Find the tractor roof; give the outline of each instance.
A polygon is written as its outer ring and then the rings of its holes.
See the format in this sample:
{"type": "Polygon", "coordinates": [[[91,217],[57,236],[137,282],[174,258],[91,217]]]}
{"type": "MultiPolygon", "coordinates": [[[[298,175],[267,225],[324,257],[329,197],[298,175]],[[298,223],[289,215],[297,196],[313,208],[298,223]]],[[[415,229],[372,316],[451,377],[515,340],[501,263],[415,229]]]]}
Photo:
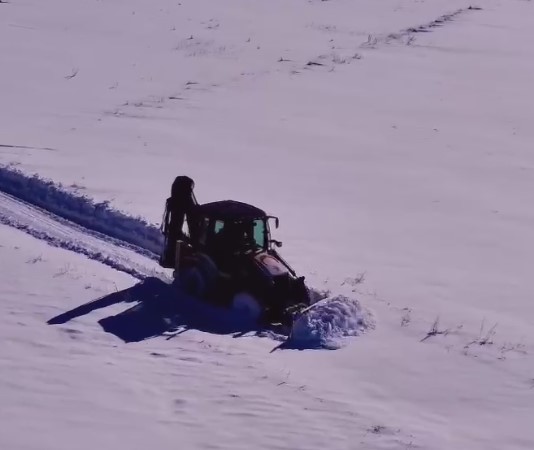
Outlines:
{"type": "Polygon", "coordinates": [[[207,217],[224,220],[236,220],[243,219],[247,220],[258,219],[266,217],[266,213],[262,210],[249,204],[231,200],[225,200],[223,201],[218,201],[200,205],[196,208],[196,212],[201,215],[207,217]]]}

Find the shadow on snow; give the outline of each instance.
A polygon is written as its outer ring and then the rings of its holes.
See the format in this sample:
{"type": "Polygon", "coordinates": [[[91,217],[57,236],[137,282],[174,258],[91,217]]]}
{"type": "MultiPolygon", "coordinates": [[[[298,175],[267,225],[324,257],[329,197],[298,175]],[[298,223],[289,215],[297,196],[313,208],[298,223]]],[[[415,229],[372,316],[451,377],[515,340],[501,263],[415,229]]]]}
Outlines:
{"type": "Polygon", "coordinates": [[[105,331],[114,335],[127,343],[136,342],[156,337],[165,337],[169,339],[188,330],[197,330],[213,334],[228,335],[235,337],[251,336],[266,337],[278,343],[271,351],[284,350],[338,349],[343,345],[339,338],[343,336],[354,336],[374,327],[372,320],[364,314],[358,302],[344,297],[334,297],[324,304],[318,304],[294,322],[292,333],[290,337],[280,329],[260,327],[258,323],[232,309],[214,306],[189,296],[167,283],[155,277],[151,277],[131,287],[94,300],[50,319],[47,323],[52,325],[63,324],[71,320],[88,314],[93,311],[122,303],[133,305],[118,314],[106,317],[98,321],[105,331]]]}
{"type": "Polygon", "coordinates": [[[95,310],[121,303],[135,303],[133,306],[118,314],[101,319],[99,323],[106,332],[113,334],[128,343],[137,342],[154,337],[163,336],[170,338],[190,329],[194,329],[215,334],[225,334],[239,337],[252,333],[259,336],[268,336],[277,340],[282,340],[287,337],[270,331],[260,329],[257,324],[231,310],[213,306],[180,293],[177,289],[157,278],[149,278],[127,289],[109,294],[68,311],[49,320],[48,325],[63,324],[71,320],[85,315],[95,310]]]}

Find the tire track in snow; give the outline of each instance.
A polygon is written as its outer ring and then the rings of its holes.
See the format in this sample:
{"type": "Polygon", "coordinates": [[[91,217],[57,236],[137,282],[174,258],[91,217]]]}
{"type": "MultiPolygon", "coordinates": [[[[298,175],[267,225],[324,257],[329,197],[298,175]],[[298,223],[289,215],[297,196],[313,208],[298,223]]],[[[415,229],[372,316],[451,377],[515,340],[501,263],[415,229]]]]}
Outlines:
{"type": "Polygon", "coordinates": [[[38,239],[46,241],[49,245],[72,251],[126,273],[140,280],[153,276],[166,277],[157,262],[157,239],[160,239],[159,230],[143,221],[113,210],[106,204],[94,204],[90,199],[66,192],[52,182],[43,180],[36,176],[30,177],[11,168],[0,167],[0,223],[23,231],[38,239]],[[122,241],[117,236],[126,237],[122,241]]]}
{"type": "Polygon", "coordinates": [[[21,230],[38,239],[46,241],[51,246],[65,249],[88,257],[141,280],[151,276],[157,276],[158,267],[156,263],[128,248],[117,245],[115,240],[108,238],[104,235],[99,235],[78,225],[53,215],[48,212],[32,206],[9,195],[0,192],[0,223],[21,230]]]}
{"type": "Polygon", "coordinates": [[[40,208],[56,216],[77,224],[86,229],[106,236],[108,240],[115,240],[115,244],[127,247],[136,252],[152,259],[157,260],[163,245],[163,238],[159,229],[155,226],[146,222],[143,218],[130,216],[112,208],[108,202],[95,203],[93,199],[85,196],[75,194],[64,189],[62,185],[42,178],[36,175],[28,175],[12,167],[0,166],[0,191],[25,202],[40,208]]]}

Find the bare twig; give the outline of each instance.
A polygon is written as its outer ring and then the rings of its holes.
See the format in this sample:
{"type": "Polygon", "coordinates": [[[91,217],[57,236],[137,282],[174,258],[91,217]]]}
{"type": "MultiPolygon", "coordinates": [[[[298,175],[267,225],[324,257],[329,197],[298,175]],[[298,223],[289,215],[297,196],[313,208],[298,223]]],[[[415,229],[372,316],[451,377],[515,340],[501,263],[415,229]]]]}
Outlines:
{"type": "MultiPolygon", "coordinates": [[[[424,342],[425,341],[431,337],[438,335],[442,335],[445,336],[452,332],[451,331],[450,327],[444,330],[439,330],[439,317],[438,315],[432,325],[431,329],[427,332],[427,335],[423,338],[422,338],[420,342],[424,342]]],[[[462,325],[458,325],[457,330],[462,329],[462,325]]]]}
{"type": "Polygon", "coordinates": [[[380,434],[386,430],[386,427],[382,425],[375,425],[366,430],[369,433],[376,434],[380,434]]]}
{"type": "Polygon", "coordinates": [[[496,333],[496,328],[498,324],[496,323],[489,329],[484,336],[485,320],[482,320],[479,335],[476,339],[470,342],[463,347],[466,349],[472,345],[477,344],[481,346],[487,345],[491,345],[494,343],[493,339],[496,333]]]}
{"type": "Polygon", "coordinates": [[[408,326],[411,321],[411,311],[409,308],[405,308],[405,312],[401,319],[401,327],[405,327],[408,326]]]}
{"type": "Polygon", "coordinates": [[[30,259],[26,261],[26,263],[31,264],[35,264],[35,263],[43,261],[42,254],[38,256],[30,259]]]}
{"type": "Polygon", "coordinates": [[[79,69],[78,68],[74,68],[71,73],[71,74],[64,77],[64,78],[68,80],[72,79],[78,75],[79,69]]]}
{"type": "Polygon", "coordinates": [[[341,286],[346,285],[355,286],[364,282],[365,278],[365,272],[363,272],[353,277],[347,277],[341,284],[341,286]]]}
{"type": "Polygon", "coordinates": [[[70,263],[66,263],[64,266],[53,275],[53,278],[55,278],[66,275],[67,274],[72,270],[72,267],[70,263]]]}
{"type": "Polygon", "coordinates": [[[376,47],[376,46],[378,43],[378,38],[374,36],[371,34],[369,34],[367,38],[367,41],[362,44],[361,47],[372,48],[376,47]]]}

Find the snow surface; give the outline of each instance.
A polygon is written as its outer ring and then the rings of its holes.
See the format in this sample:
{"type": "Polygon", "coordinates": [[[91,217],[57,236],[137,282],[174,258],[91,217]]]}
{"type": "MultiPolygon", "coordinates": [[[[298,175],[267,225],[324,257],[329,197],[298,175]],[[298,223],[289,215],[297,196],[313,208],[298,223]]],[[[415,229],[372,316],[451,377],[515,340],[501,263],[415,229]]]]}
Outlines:
{"type": "Polygon", "coordinates": [[[100,232],[109,237],[118,239],[136,246],[138,252],[157,259],[163,247],[163,239],[159,228],[149,224],[141,218],[134,218],[110,208],[109,202],[95,203],[86,196],[70,193],[50,180],[44,180],[37,175],[29,176],[14,168],[0,166],[0,190],[5,193],[35,206],[40,207],[56,215],[94,231],[100,232]]]}
{"type": "Polygon", "coordinates": [[[0,313],[0,449],[187,448],[212,449],[534,449],[534,305],[530,283],[534,259],[534,133],[533,2],[490,0],[473,3],[461,0],[298,0],[290,2],[279,0],[106,0],[14,0],[0,4],[0,207],[0,313]],[[178,314],[168,314],[168,292],[153,259],[158,242],[156,231],[173,178],[181,173],[193,177],[200,202],[231,198],[255,204],[282,218],[275,237],[284,241],[283,254],[318,292],[323,290],[338,311],[357,305],[351,321],[309,316],[297,345],[281,345],[276,336],[258,335],[226,315],[185,299],[178,314]],[[314,330],[322,330],[320,338],[348,334],[337,351],[309,350],[314,330]],[[48,180],[62,184],[60,201],[48,180]],[[361,324],[375,328],[359,333],[361,324]]]}
{"type": "Polygon", "coordinates": [[[290,337],[289,344],[308,347],[315,345],[320,348],[328,348],[335,349],[340,346],[340,338],[347,336],[356,336],[374,327],[374,322],[372,316],[364,310],[356,299],[343,296],[336,296],[321,300],[295,320],[290,337]]]}

